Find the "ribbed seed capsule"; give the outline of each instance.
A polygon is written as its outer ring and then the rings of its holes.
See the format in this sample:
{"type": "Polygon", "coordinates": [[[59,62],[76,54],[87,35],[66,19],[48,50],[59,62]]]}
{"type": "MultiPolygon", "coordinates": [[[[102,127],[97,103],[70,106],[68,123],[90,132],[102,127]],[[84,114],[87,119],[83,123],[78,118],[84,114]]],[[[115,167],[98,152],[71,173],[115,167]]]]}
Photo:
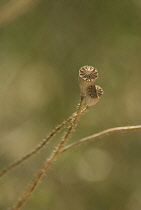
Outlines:
{"type": "Polygon", "coordinates": [[[81,67],[79,71],[79,83],[81,94],[82,96],[86,96],[87,89],[90,85],[94,85],[93,84],[98,77],[98,73],[97,69],[91,66],[86,66],[88,65],[81,67]]]}
{"type": "Polygon", "coordinates": [[[88,106],[92,106],[96,104],[100,99],[104,92],[102,88],[100,86],[96,85],[92,85],[87,88],[86,103],[88,106]]]}

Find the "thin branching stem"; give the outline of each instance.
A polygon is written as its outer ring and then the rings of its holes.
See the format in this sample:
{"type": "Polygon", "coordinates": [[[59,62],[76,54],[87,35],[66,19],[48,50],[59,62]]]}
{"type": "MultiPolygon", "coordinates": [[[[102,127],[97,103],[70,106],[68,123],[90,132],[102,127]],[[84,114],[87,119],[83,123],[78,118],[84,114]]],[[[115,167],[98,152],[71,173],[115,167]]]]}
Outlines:
{"type": "MultiPolygon", "coordinates": [[[[0,177],[1,177],[11,170],[12,169],[19,165],[20,164],[24,161],[26,160],[35,154],[41,149],[48,143],[49,143],[52,137],[54,136],[66,125],[75,117],[76,117],[77,113],[73,113],[75,114],[71,114],[73,115],[71,116],[65,121],[61,124],[59,125],[46,137],[37,145],[35,149],[34,149],[30,152],[18,160],[12,163],[11,164],[0,171],[0,177]]],[[[81,111],[81,115],[82,114],[87,111],[87,107],[86,107],[81,111]]]]}
{"type": "Polygon", "coordinates": [[[77,113],[72,122],[67,132],[56,149],[54,150],[52,155],[51,156],[45,163],[39,171],[34,179],[28,188],[21,197],[16,205],[12,210],[17,210],[21,208],[30,196],[41,179],[45,174],[52,164],[53,162],[57,157],[59,155],[62,148],[68,139],[69,136],[73,130],[82,112],[81,112],[83,105],[85,97],[81,97],[80,104],[79,103],[77,113]]]}
{"type": "Polygon", "coordinates": [[[89,141],[97,140],[99,138],[112,133],[115,133],[123,131],[128,131],[141,130],[141,125],[137,125],[133,126],[130,126],[118,127],[107,129],[98,133],[92,135],[79,140],[73,143],[68,145],[63,148],[62,147],[61,153],[62,153],[79,145],[85,143],[89,141]]]}

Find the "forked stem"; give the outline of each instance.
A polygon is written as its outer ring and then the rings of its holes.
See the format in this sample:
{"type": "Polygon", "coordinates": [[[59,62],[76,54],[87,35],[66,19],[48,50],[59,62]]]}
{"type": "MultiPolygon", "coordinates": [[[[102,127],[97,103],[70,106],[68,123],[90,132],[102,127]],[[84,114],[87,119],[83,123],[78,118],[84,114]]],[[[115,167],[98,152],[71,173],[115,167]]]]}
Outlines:
{"type": "Polygon", "coordinates": [[[81,96],[80,104],[78,106],[77,114],[75,116],[67,132],[56,149],[53,152],[53,153],[49,159],[47,159],[47,160],[37,174],[28,188],[21,197],[20,199],[14,208],[11,209],[13,210],[17,210],[21,208],[30,196],[41,179],[45,174],[52,164],[53,162],[57,157],[59,155],[62,148],[68,139],[69,136],[73,130],[76,124],[78,119],[80,116],[82,112],[81,112],[83,105],[84,99],[86,98],[82,97],[81,96]]]}
{"type": "MultiPolygon", "coordinates": [[[[77,115],[77,113],[73,113],[75,114],[71,114],[73,115],[71,116],[65,121],[61,124],[59,125],[46,137],[37,145],[35,149],[34,149],[30,152],[18,160],[12,163],[11,164],[0,171],[0,177],[1,177],[11,170],[12,169],[19,165],[20,164],[24,161],[31,157],[31,156],[35,154],[41,149],[48,143],[49,143],[49,142],[53,136],[54,136],[66,125],[77,115]]],[[[81,115],[82,114],[87,111],[87,107],[86,107],[81,111],[81,115]]]]}

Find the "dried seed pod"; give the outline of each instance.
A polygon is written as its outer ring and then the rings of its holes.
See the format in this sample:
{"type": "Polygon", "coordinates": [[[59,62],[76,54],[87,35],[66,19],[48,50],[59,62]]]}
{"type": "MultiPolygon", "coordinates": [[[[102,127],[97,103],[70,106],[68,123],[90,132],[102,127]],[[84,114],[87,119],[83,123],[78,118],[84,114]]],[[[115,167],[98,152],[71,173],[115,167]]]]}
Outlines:
{"type": "Polygon", "coordinates": [[[78,76],[79,83],[81,94],[82,96],[86,96],[87,89],[90,85],[94,85],[93,84],[98,77],[98,73],[97,69],[91,66],[86,66],[88,65],[81,67],[79,71],[79,78],[78,76]]]}
{"type": "Polygon", "coordinates": [[[100,86],[96,85],[92,85],[87,88],[86,102],[88,106],[92,106],[96,104],[100,99],[104,92],[102,88],[100,86]]]}

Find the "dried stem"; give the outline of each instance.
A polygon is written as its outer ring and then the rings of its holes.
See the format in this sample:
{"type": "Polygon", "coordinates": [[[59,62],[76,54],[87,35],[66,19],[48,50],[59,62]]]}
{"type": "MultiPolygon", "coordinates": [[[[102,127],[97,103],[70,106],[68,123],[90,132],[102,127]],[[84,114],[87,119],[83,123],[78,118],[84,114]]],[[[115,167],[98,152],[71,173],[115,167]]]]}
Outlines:
{"type": "MultiPolygon", "coordinates": [[[[30,152],[18,160],[14,162],[5,168],[0,171],[0,177],[1,177],[11,170],[12,169],[20,164],[24,161],[31,157],[31,156],[35,154],[41,149],[48,143],[49,143],[49,142],[53,136],[54,136],[66,125],[75,117],[77,116],[77,113],[73,113],[75,114],[71,114],[73,115],[71,116],[65,121],[61,124],[57,126],[54,130],[37,145],[35,149],[34,149],[30,152]]],[[[82,114],[87,111],[87,107],[86,107],[81,111],[81,115],[82,114]]]]}
{"type": "Polygon", "coordinates": [[[69,136],[73,130],[76,124],[78,119],[80,116],[82,112],[81,112],[83,105],[84,99],[86,98],[82,97],[81,96],[81,100],[79,105],[78,106],[77,114],[74,118],[68,130],[68,131],[62,139],[61,142],[55,150],[51,156],[45,163],[39,171],[34,179],[28,188],[21,197],[20,199],[14,208],[11,209],[13,210],[17,210],[21,208],[30,196],[41,179],[45,174],[52,164],[53,162],[57,157],[59,155],[62,148],[68,139],[69,136]]]}
{"type": "Polygon", "coordinates": [[[134,125],[136,126],[131,126],[117,127],[108,129],[95,134],[84,138],[77,141],[73,143],[66,146],[67,147],[62,148],[61,153],[62,153],[79,145],[85,143],[89,141],[92,141],[104,136],[108,134],[119,132],[124,131],[130,131],[137,130],[141,130],[141,125],[134,125]]]}

